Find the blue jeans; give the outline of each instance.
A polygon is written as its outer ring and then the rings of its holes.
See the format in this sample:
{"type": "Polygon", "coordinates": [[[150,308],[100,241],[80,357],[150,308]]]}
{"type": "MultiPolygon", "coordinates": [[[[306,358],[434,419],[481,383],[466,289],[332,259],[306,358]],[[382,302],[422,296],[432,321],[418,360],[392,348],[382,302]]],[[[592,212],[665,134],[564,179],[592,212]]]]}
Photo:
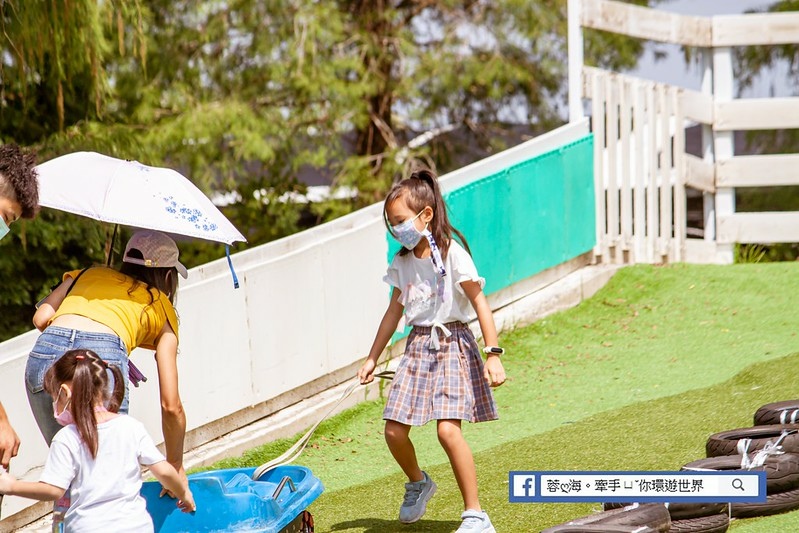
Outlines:
{"type": "MultiPolygon", "coordinates": [[[[41,432],[49,446],[56,432],[62,428],[55,420],[53,413],[53,399],[44,389],[44,377],[47,370],[66,352],[73,349],[86,349],[94,351],[107,363],[120,369],[125,380],[125,394],[119,412],[127,414],[129,401],[128,368],[128,357],[125,343],[116,335],[102,333],[86,332],[54,326],[49,326],[38,338],[27,360],[25,372],[26,391],[31,409],[41,432]]],[[[113,391],[113,374],[109,371],[109,387],[113,391]]]]}

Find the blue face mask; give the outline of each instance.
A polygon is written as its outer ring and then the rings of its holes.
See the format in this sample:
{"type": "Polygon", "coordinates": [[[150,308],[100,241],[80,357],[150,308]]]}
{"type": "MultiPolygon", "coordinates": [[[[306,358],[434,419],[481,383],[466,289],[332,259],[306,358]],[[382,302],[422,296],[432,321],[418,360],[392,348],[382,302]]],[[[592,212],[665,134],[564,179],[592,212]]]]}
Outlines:
{"type": "Polygon", "coordinates": [[[414,221],[420,216],[423,211],[420,211],[416,216],[397,225],[391,227],[393,235],[397,241],[407,249],[412,250],[416,247],[423,237],[423,233],[418,231],[415,226],[414,221]]]}
{"type": "Polygon", "coordinates": [[[0,217],[0,240],[8,234],[10,230],[3,217],[0,217]]]}

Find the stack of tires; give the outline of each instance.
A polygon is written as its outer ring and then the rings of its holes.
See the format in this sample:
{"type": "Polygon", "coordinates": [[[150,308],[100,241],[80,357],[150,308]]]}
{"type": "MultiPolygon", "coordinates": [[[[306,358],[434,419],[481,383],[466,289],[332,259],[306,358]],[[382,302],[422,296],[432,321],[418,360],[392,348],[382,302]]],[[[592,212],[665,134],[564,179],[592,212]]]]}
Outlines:
{"type": "Polygon", "coordinates": [[[731,503],[730,512],[732,517],[741,518],[776,514],[799,508],[799,424],[795,423],[799,418],[799,400],[794,400],[765,404],[754,413],[754,427],[729,430],[710,435],[706,444],[707,459],[695,461],[684,466],[683,469],[740,470],[743,458],[742,453],[747,453],[750,463],[756,454],[770,443],[779,445],[781,453],[766,456],[763,463],[750,469],[755,470],[765,470],[767,479],[767,501],[763,503],[731,503]]]}
{"type": "Polygon", "coordinates": [[[771,515],[799,508],[799,399],[767,404],[759,408],[754,415],[754,427],[719,432],[710,436],[706,444],[706,458],[685,464],[680,470],[717,470],[724,471],[739,470],[746,464],[748,470],[766,471],[767,501],[763,503],[716,503],[628,504],[605,503],[601,512],[546,529],[542,533],[606,532],[663,533],[722,533],[728,530],[731,517],[738,518],[771,515]],[[767,454],[759,451],[779,444],[779,449],[767,454]]]}
{"type": "MultiPolygon", "coordinates": [[[[727,503],[678,503],[657,504],[663,506],[669,514],[670,522],[669,532],[686,533],[723,533],[728,529],[730,522],[729,508],[727,503]]],[[[617,504],[607,503],[603,505],[606,511],[625,504],[617,504]]]]}
{"type": "Polygon", "coordinates": [[[671,520],[669,512],[663,504],[654,503],[652,504],[632,504],[619,508],[606,510],[602,512],[572,520],[564,524],[545,529],[541,533],[574,533],[578,532],[635,533],[668,533],[671,529],[671,520]]]}

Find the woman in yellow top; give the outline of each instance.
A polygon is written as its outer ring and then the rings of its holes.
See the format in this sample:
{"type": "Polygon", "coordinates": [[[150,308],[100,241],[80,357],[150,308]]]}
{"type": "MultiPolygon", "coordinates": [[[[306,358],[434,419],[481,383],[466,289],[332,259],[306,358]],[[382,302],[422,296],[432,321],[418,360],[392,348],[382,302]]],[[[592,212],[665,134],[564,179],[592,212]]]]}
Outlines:
{"type": "Polygon", "coordinates": [[[178,260],[178,249],[173,240],[163,233],[152,231],[140,231],[132,236],[125,249],[122,268],[118,271],[107,267],[97,267],[65,273],[61,284],[43,300],[34,316],[34,325],[42,332],[28,358],[25,372],[26,388],[30,405],[38,425],[48,445],[60,427],[53,415],[53,400],[43,387],[44,374],[65,352],[75,349],[91,349],[110,365],[117,366],[125,377],[125,396],[119,411],[127,414],[129,401],[128,356],[135,347],[154,349],[161,397],[162,425],[167,460],[183,474],[183,449],[186,421],[179,393],[177,368],[178,320],[173,306],[178,283],[177,274],[187,277],[187,270],[178,260]]]}

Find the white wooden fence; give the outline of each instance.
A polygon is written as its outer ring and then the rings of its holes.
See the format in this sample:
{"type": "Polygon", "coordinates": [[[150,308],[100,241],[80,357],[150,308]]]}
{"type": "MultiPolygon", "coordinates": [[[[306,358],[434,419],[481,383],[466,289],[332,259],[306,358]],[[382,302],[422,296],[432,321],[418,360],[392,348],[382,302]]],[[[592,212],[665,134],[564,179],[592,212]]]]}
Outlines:
{"type": "Polygon", "coordinates": [[[799,212],[735,213],[735,187],[799,186],[799,154],[740,156],[734,155],[733,132],[744,130],[774,130],[799,128],[799,97],[735,99],[731,47],[799,43],[799,12],[789,12],[702,17],[686,16],[609,0],[569,0],[570,120],[582,118],[582,97],[590,99],[596,148],[597,208],[597,258],[602,261],[649,262],[691,260],[692,239],[686,239],[685,186],[704,192],[705,241],[712,246],[715,261],[731,263],[733,243],[799,242],[799,212]],[[658,84],[583,66],[582,27],[608,31],[642,39],[696,47],[705,67],[702,92],[658,84]],[[686,121],[703,124],[703,159],[685,153],[684,130],[686,121]]]}
{"type": "Polygon", "coordinates": [[[592,131],[594,135],[597,232],[596,255],[613,262],[670,262],[683,260],[686,224],[686,200],[682,169],[684,140],[683,136],[681,102],[677,88],[591,68],[585,68],[584,95],[592,101],[592,131]]]}

